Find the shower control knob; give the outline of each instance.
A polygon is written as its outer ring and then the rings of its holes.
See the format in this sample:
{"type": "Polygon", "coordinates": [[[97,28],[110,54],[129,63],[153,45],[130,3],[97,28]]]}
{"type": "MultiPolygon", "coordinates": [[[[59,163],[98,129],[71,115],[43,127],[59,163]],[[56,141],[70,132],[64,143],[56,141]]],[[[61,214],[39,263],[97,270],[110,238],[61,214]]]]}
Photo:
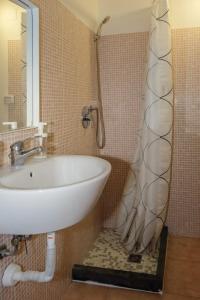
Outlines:
{"type": "Polygon", "coordinates": [[[87,129],[89,127],[91,120],[90,112],[91,113],[90,107],[86,106],[84,106],[82,110],[82,124],[83,128],[87,129]]]}
{"type": "Polygon", "coordinates": [[[87,129],[89,127],[91,120],[89,117],[84,117],[82,120],[82,124],[83,128],[87,129]]]}

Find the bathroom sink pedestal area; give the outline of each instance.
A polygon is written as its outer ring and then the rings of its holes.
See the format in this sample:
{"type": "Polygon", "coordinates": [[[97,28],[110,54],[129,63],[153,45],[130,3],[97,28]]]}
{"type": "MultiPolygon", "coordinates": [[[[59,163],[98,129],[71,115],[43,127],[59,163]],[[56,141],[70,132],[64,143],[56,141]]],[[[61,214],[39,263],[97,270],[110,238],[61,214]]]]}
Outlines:
{"type": "Polygon", "coordinates": [[[137,263],[127,262],[128,256],[129,255],[121,253],[124,247],[120,246],[115,234],[113,234],[111,230],[104,230],[97,239],[92,250],[91,248],[88,255],[81,265],[74,265],[72,272],[73,281],[78,281],[87,283],[91,283],[107,285],[144,291],[155,293],[162,293],[163,289],[163,282],[165,265],[168,231],[168,227],[164,227],[160,240],[160,245],[155,259],[147,255],[143,257],[141,263],[137,263]],[[120,248],[120,257],[116,256],[118,245],[120,248]],[[107,247],[111,250],[107,253],[107,247]],[[116,246],[116,252],[114,251],[116,246]]]}

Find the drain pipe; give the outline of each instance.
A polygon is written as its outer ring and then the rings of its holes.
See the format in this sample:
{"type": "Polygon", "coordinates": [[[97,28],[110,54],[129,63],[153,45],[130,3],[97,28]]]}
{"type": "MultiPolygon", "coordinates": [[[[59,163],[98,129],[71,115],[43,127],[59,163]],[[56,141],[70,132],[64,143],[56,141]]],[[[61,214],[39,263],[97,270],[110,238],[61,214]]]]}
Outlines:
{"type": "Polygon", "coordinates": [[[56,262],[56,252],[55,237],[55,233],[48,233],[47,236],[47,250],[46,257],[45,272],[31,271],[22,272],[20,266],[16,264],[11,264],[7,267],[5,271],[2,279],[2,283],[4,287],[8,287],[16,285],[19,281],[23,281],[23,282],[27,281],[44,282],[48,282],[52,280],[54,275],[56,262]]]}

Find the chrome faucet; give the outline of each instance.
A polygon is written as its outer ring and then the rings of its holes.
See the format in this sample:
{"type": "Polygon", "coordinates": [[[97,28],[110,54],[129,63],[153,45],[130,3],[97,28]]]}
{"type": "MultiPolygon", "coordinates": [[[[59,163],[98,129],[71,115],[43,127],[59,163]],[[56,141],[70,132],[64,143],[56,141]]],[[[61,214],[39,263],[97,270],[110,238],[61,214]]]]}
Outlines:
{"type": "Polygon", "coordinates": [[[14,143],[10,146],[10,152],[9,157],[11,161],[11,166],[16,166],[23,165],[25,161],[26,158],[31,156],[35,154],[35,153],[39,153],[43,151],[43,147],[42,146],[38,146],[27,150],[24,149],[24,142],[22,141],[18,141],[14,143]]]}

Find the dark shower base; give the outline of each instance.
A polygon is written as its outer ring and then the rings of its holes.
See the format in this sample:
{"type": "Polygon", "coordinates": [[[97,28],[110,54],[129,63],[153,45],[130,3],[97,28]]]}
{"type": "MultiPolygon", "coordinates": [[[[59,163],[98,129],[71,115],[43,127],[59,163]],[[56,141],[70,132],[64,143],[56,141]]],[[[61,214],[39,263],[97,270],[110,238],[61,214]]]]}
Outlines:
{"type": "Polygon", "coordinates": [[[156,274],[150,274],[110,269],[91,266],[81,265],[74,265],[72,272],[72,277],[73,281],[79,281],[87,283],[88,282],[92,282],[98,284],[102,284],[125,288],[150,292],[157,293],[162,293],[163,287],[164,272],[165,266],[165,261],[167,244],[168,228],[164,226],[161,236],[160,240],[160,244],[156,274]]]}

